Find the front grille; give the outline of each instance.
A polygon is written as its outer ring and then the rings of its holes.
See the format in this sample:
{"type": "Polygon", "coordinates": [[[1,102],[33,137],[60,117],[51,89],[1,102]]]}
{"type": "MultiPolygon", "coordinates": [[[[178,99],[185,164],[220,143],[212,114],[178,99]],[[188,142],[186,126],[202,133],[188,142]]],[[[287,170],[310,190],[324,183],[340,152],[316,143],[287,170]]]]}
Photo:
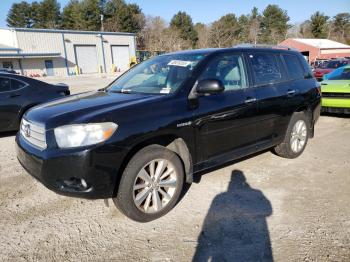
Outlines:
{"type": "Polygon", "coordinates": [[[20,131],[22,137],[31,144],[36,147],[42,150],[47,148],[46,139],[45,129],[43,126],[36,123],[30,122],[26,120],[23,118],[21,122],[20,131]]]}
{"type": "Polygon", "coordinates": [[[322,95],[322,97],[327,98],[350,98],[350,93],[333,93],[323,92],[322,95]]]}

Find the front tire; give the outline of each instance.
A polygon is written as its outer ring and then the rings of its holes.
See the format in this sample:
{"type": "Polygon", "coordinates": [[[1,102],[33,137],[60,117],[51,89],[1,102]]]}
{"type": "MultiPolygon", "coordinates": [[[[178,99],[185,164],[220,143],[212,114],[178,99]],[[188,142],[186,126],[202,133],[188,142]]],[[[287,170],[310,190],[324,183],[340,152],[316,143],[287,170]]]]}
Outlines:
{"type": "Polygon", "coordinates": [[[184,181],[184,174],[182,162],[178,156],[173,152],[164,147],[157,145],[152,145],[144,148],[134,155],[124,170],[118,189],[117,196],[114,201],[118,209],[124,214],[131,219],[140,222],[148,222],[163,216],[171,210],[177,202],[181,193],[184,181]]]}
{"type": "Polygon", "coordinates": [[[304,112],[297,112],[299,113],[294,113],[292,117],[288,126],[286,134],[283,142],[275,147],[274,150],[277,155],[286,158],[293,159],[301,155],[305,149],[308,141],[310,129],[309,126],[309,121],[304,112]]]}

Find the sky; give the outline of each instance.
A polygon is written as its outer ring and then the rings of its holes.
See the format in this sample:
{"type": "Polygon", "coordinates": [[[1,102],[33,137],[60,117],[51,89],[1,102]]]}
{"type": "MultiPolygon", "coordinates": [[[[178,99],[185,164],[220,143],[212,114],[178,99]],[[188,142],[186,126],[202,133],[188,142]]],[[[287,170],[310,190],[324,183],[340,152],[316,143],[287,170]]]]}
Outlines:
{"type": "MultiPolygon", "coordinates": [[[[234,13],[238,16],[242,14],[248,14],[255,5],[261,11],[269,4],[277,4],[283,9],[287,10],[291,20],[290,23],[299,23],[309,18],[311,14],[317,11],[323,12],[329,16],[333,16],[338,13],[343,12],[350,12],[350,0],[281,0],[277,1],[259,0],[239,0],[241,1],[235,0],[128,0],[125,2],[138,4],[146,15],[160,16],[169,21],[176,12],[181,11],[185,11],[190,14],[194,22],[211,23],[227,13],[234,13]]],[[[6,27],[6,19],[7,13],[13,3],[23,1],[21,0],[0,0],[0,27],[6,27]]],[[[63,7],[69,0],[58,0],[63,7]]]]}

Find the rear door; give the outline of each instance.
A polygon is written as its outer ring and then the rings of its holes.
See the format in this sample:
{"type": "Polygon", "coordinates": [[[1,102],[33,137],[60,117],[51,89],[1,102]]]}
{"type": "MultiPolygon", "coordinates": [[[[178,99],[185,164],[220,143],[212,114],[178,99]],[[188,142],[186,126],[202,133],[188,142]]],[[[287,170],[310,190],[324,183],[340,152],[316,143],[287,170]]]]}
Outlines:
{"type": "Polygon", "coordinates": [[[194,122],[199,133],[198,138],[199,151],[202,161],[231,152],[232,150],[244,148],[255,143],[256,137],[255,115],[257,110],[255,94],[253,89],[249,87],[245,61],[242,53],[234,53],[230,54],[221,54],[214,58],[212,60],[197,81],[209,79],[217,79],[223,82],[225,89],[223,93],[215,95],[205,96],[198,97],[198,108],[196,109],[194,122]]]}
{"type": "Polygon", "coordinates": [[[297,54],[289,53],[282,53],[281,56],[286,69],[288,81],[285,90],[286,95],[285,100],[285,108],[284,108],[286,116],[290,116],[301,107],[304,106],[307,100],[305,96],[309,89],[314,87],[314,83],[313,79],[308,76],[301,61],[302,57],[298,57],[297,54]]]}
{"type": "Polygon", "coordinates": [[[256,97],[258,101],[257,124],[257,143],[263,145],[273,143],[273,141],[280,139],[284,134],[285,125],[288,121],[285,110],[286,104],[289,100],[286,100],[288,87],[287,79],[285,70],[279,55],[279,53],[266,51],[267,52],[259,51],[252,51],[247,53],[247,59],[248,59],[252,74],[254,86],[256,90],[256,97]]]}

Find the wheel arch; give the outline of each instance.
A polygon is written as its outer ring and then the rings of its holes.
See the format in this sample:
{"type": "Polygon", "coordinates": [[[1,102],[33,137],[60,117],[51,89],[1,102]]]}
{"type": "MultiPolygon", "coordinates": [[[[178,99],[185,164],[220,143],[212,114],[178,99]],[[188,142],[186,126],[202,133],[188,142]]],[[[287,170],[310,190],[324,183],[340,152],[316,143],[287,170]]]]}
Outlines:
{"type": "Polygon", "coordinates": [[[314,129],[313,116],[313,112],[311,106],[305,105],[304,105],[300,107],[295,111],[295,113],[299,113],[303,112],[306,116],[309,121],[309,129],[310,133],[309,137],[312,138],[314,137],[314,129]]]}
{"type": "Polygon", "coordinates": [[[169,134],[161,135],[148,138],[141,141],[132,146],[131,150],[127,154],[122,163],[118,172],[118,177],[116,183],[115,195],[116,194],[122,175],[127,165],[133,156],[139,151],[145,147],[151,145],[159,145],[164,147],[172,151],[179,156],[184,168],[185,178],[186,183],[192,183],[193,179],[193,166],[192,157],[189,149],[184,139],[175,135],[169,134]]]}

